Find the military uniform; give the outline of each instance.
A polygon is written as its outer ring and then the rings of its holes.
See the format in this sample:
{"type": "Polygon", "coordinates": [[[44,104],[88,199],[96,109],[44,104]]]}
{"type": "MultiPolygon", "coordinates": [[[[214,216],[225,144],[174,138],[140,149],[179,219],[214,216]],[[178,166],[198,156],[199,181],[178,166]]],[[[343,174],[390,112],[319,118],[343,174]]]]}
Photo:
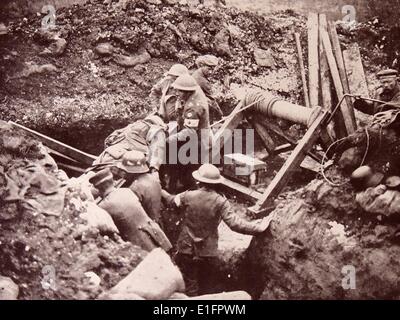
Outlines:
{"type": "Polygon", "coordinates": [[[232,230],[246,234],[253,235],[265,231],[255,222],[246,221],[234,214],[227,199],[210,189],[204,187],[198,190],[192,191],[187,191],[175,197],[171,196],[167,197],[167,202],[174,203],[181,208],[184,215],[182,230],[179,236],[177,244],[177,253],[176,262],[181,269],[184,275],[188,295],[204,294],[208,286],[207,280],[210,281],[210,265],[217,255],[218,249],[218,227],[222,219],[232,230]]]}
{"type": "Polygon", "coordinates": [[[129,125],[123,129],[118,130],[114,132],[106,139],[105,144],[106,148],[100,156],[94,161],[93,165],[96,165],[106,163],[112,163],[121,159],[124,154],[129,151],[134,150],[143,152],[149,157],[148,160],[149,166],[158,170],[163,162],[165,157],[165,143],[166,135],[164,129],[159,126],[151,124],[145,120],[139,120],[134,123],[129,125]]]}
{"type": "Polygon", "coordinates": [[[155,222],[160,223],[161,197],[161,186],[159,181],[151,174],[148,173],[139,175],[132,183],[129,187],[135,194],[138,198],[144,209],[150,218],[154,220],[155,222]]]}
{"type": "Polygon", "coordinates": [[[216,112],[218,117],[220,117],[224,114],[220,108],[217,103],[213,94],[212,86],[210,82],[206,77],[203,72],[202,68],[199,68],[199,69],[195,71],[192,75],[192,76],[196,81],[206,96],[209,100],[209,104],[211,108],[212,109],[216,112]]]}
{"type": "Polygon", "coordinates": [[[378,113],[393,110],[400,110],[400,85],[397,78],[398,76],[398,71],[393,69],[387,69],[381,71],[377,73],[377,77],[381,83],[381,87],[380,87],[375,91],[374,98],[383,102],[384,103],[367,101],[361,99],[357,99],[354,104],[354,107],[360,111],[367,114],[374,115],[378,113]]]}
{"type": "Polygon", "coordinates": [[[150,235],[142,228],[151,223],[150,219],[146,214],[141,205],[137,196],[130,189],[124,188],[115,189],[105,196],[103,200],[99,203],[99,207],[107,211],[111,216],[123,239],[141,247],[145,250],[150,251],[158,246],[152,239],[150,235]]]}
{"type": "Polygon", "coordinates": [[[400,109],[400,84],[397,84],[393,91],[389,92],[385,92],[382,88],[378,88],[374,96],[375,99],[385,102],[387,102],[390,104],[384,104],[376,102],[370,102],[362,100],[358,100],[354,103],[354,107],[360,111],[367,114],[374,115],[380,112],[396,109],[400,109]]]}

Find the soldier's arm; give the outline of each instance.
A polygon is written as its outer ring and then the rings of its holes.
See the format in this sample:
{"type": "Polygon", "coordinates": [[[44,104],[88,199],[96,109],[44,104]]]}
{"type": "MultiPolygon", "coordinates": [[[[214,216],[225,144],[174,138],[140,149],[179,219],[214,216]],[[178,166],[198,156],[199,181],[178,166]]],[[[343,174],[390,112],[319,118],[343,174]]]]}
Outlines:
{"type": "Polygon", "coordinates": [[[149,167],[154,169],[159,170],[165,159],[166,147],[166,135],[164,131],[159,129],[156,130],[158,131],[154,134],[151,129],[148,134],[147,140],[149,144],[150,153],[149,160],[149,167]]]}
{"type": "Polygon", "coordinates": [[[240,217],[234,213],[228,201],[227,200],[222,203],[221,209],[221,215],[223,220],[233,231],[244,234],[253,235],[258,234],[266,230],[260,222],[263,220],[248,221],[240,217]]]}
{"type": "Polygon", "coordinates": [[[185,128],[180,131],[168,137],[167,140],[168,143],[172,143],[177,141],[182,142],[186,141],[187,139],[193,137],[193,138],[197,138],[197,133],[195,129],[191,128],[185,128]]]}
{"type": "Polygon", "coordinates": [[[180,193],[182,194],[174,195],[169,193],[165,190],[162,190],[161,193],[162,198],[166,204],[170,206],[175,205],[176,207],[180,207],[182,204],[182,200],[184,197],[184,193],[186,192],[180,193]]]}
{"type": "Polygon", "coordinates": [[[373,115],[375,114],[375,107],[373,102],[368,101],[361,99],[356,99],[353,105],[355,109],[356,109],[361,112],[366,114],[373,115]]]}

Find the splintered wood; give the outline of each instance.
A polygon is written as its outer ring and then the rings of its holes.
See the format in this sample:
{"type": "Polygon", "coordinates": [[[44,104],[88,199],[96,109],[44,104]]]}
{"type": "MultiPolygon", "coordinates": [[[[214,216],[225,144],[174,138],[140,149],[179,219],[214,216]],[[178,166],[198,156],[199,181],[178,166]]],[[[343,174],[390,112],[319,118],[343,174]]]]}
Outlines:
{"type": "Polygon", "coordinates": [[[369,93],[367,81],[365,75],[364,68],[362,62],[360,51],[359,47],[357,43],[351,43],[343,53],[345,66],[349,85],[350,92],[355,95],[359,95],[363,97],[369,97],[369,93]]]}

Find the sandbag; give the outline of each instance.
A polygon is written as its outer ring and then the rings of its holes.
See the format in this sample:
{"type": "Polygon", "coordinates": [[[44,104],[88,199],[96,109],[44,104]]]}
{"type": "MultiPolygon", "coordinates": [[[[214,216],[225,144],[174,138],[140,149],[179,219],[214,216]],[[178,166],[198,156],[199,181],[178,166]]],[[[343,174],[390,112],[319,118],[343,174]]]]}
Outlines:
{"type": "Polygon", "coordinates": [[[86,211],[79,216],[87,222],[87,227],[89,228],[93,227],[98,229],[101,232],[110,232],[119,233],[119,232],[112,218],[108,213],[108,212],[103,209],[99,207],[93,202],[88,201],[86,204],[86,211]]]}
{"type": "Polygon", "coordinates": [[[19,292],[19,288],[10,278],[6,277],[0,276],[0,300],[17,300],[19,292]]]}
{"type": "Polygon", "coordinates": [[[172,263],[171,259],[166,252],[159,248],[152,250],[145,258],[130,274],[121,281],[107,293],[99,298],[102,299],[105,297],[128,297],[132,294],[137,295],[147,300],[159,300],[168,299],[174,292],[183,292],[185,287],[182,275],[178,268],[172,263]]]}
{"type": "Polygon", "coordinates": [[[234,291],[232,292],[226,292],[214,294],[210,294],[194,297],[189,298],[188,300],[252,300],[251,296],[246,292],[244,291],[234,291]]]}
{"type": "Polygon", "coordinates": [[[364,211],[374,214],[387,216],[387,217],[400,214],[400,192],[395,190],[390,190],[384,185],[380,185],[375,188],[370,188],[356,195],[356,201],[364,211]]]}

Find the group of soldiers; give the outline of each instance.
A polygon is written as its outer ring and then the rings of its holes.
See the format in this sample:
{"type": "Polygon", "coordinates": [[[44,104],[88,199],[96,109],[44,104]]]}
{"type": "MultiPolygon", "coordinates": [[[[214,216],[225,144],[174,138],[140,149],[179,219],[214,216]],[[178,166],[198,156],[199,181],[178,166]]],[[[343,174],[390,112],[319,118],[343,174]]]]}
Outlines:
{"type": "MultiPolygon", "coordinates": [[[[228,200],[217,192],[217,187],[223,179],[218,168],[208,163],[189,167],[192,171],[179,170],[179,175],[186,175],[196,186],[174,196],[162,188],[159,171],[168,164],[163,163],[167,144],[173,139],[184,139],[183,131],[195,133],[199,130],[210,130],[209,106],[214,108],[218,115],[222,115],[213,95],[210,76],[218,64],[218,58],[208,55],[199,57],[196,61],[197,69],[192,75],[186,66],[179,64],[173,65],[162,79],[152,88],[150,96],[155,106],[154,112],[148,116],[112,133],[105,141],[105,149],[93,164],[90,180],[93,186],[93,195],[99,199],[98,205],[110,214],[123,238],[149,251],[156,247],[160,247],[171,254],[184,276],[188,296],[211,292],[207,274],[212,271],[212,264],[217,255],[218,243],[218,227],[222,219],[232,229],[238,232],[253,235],[266,231],[270,223],[270,218],[249,221],[238,216],[233,212],[228,200]],[[162,203],[166,206],[174,206],[183,218],[177,244],[173,247],[163,230],[162,203]],[[178,130],[174,133],[168,134],[168,125],[176,121],[178,130]],[[117,182],[124,181],[124,187],[116,187],[117,182]]],[[[199,143],[209,144],[211,140],[207,138],[199,143]]]]}

